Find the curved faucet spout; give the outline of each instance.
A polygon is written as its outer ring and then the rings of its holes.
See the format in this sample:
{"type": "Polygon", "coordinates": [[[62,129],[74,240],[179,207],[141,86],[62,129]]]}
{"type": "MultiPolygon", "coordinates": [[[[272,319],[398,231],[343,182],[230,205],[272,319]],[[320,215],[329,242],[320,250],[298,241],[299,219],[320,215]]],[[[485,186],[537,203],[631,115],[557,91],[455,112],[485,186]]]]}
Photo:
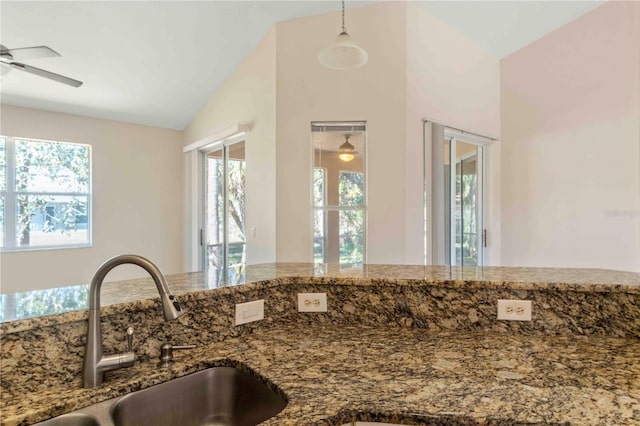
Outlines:
{"type": "Polygon", "coordinates": [[[168,321],[175,319],[184,314],[179,304],[171,294],[165,278],[157,266],[147,259],[141,256],[127,254],[113,257],[104,262],[97,270],[91,282],[89,297],[89,310],[100,310],[100,292],[103,281],[106,276],[111,270],[120,265],[127,264],[133,264],[141,267],[147,271],[153,279],[161,298],[163,309],[164,319],[168,321]]]}
{"type": "Polygon", "coordinates": [[[121,255],[112,258],[103,263],[96,272],[91,282],[89,293],[89,318],[83,370],[83,387],[88,388],[93,388],[102,384],[105,372],[133,365],[136,356],[131,349],[123,354],[103,355],[102,331],[100,321],[100,291],[106,275],[117,266],[124,264],[132,264],[140,266],[148,272],[153,279],[159,293],[163,308],[164,321],[174,320],[185,313],[170,291],[165,278],[156,265],[147,259],[137,255],[121,255]]]}

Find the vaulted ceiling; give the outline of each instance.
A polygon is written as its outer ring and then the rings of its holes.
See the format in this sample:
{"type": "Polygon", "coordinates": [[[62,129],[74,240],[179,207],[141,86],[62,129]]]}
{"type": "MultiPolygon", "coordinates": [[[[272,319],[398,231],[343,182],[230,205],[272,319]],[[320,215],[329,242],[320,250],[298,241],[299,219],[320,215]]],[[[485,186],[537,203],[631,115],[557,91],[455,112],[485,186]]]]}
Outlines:
{"type": "MultiPolygon", "coordinates": [[[[3,1],[0,5],[0,41],[9,48],[46,45],[59,52],[63,57],[35,59],[26,63],[83,81],[85,85],[77,89],[15,70],[3,76],[0,95],[2,103],[176,129],[183,129],[206,101],[274,24],[280,21],[340,10],[340,1],[72,1],[63,2],[3,1]]],[[[603,3],[595,1],[426,1],[419,3],[433,14],[473,40],[497,58],[502,58],[603,3]]],[[[373,1],[348,2],[349,7],[365,6],[373,1]]]]}

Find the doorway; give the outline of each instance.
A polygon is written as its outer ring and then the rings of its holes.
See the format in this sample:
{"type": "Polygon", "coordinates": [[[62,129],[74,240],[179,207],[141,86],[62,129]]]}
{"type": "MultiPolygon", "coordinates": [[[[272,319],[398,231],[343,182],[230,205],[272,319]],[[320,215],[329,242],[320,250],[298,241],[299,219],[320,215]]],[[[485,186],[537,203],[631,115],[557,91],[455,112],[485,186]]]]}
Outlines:
{"type": "Polygon", "coordinates": [[[424,212],[425,226],[424,238],[425,244],[425,264],[437,265],[480,266],[496,261],[495,251],[500,249],[498,244],[488,245],[487,228],[495,229],[499,228],[499,216],[495,211],[499,201],[499,146],[494,139],[426,120],[424,124],[425,162],[424,212]]]}

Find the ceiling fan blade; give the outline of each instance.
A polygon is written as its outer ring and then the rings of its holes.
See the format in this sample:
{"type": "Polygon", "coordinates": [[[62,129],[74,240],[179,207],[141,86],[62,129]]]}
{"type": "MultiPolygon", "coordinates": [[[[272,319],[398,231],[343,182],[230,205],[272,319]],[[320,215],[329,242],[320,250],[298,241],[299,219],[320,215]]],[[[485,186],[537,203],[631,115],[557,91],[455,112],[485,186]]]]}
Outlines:
{"type": "Polygon", "coordinates": [[[46,46],[38,46],[22,48],[13,49],[9,49],[4,46],[0,46],[0,54],[10,54],[13,59],[18,60],[24,60],[38,58],[57,57],[62,56],[52,49],[46,46]]]}
{"type": "Polygon", "coordinates": [[[11,67],[6,63],[4,62],[0,62],[0,77],[4,77],[6,75],[11,71],[11,67]]]}
{"type": "Polygon", "coordinates": [[[28,65],[17,62],[10,62],[9,64],[12,68],[27,72],[33,74],[56,81],[65,84],[75,87],[80,87],[83,83],[83,82],[67,77],[48,71],[28,65]]]}

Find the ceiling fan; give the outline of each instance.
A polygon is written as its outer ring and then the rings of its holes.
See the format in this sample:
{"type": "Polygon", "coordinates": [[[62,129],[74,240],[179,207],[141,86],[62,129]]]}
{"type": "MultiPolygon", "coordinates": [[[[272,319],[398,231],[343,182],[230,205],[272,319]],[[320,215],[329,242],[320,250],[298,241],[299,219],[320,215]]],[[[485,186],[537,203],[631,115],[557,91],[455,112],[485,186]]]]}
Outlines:
{"type": "Polygon", "coordinates": [[[46,78],[75,87],[80,87],[83,82],[23,63],[15,60],[21,60],[62,56],[52,49],[46,46],[39,46],[11,49],[0,44],[0,63],[3,69],[14,69],[26,72],[46,78]]]}

